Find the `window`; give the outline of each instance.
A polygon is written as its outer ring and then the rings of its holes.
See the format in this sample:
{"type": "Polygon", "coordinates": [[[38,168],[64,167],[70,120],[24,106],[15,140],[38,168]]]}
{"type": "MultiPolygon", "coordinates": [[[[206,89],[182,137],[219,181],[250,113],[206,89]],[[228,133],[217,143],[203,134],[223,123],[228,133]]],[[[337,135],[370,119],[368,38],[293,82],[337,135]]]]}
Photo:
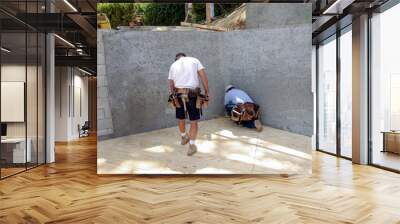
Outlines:
{"type": "Polygon", "coordinates": [[[336,153],[336,74],[336,36],[333,36],[318,46],[318,54],[318,91],[318,140],[318,149],[332,153],[336,153]]]}
{"type": "Polygon", "coordinates": [[[339,31],[340,36],[334,35],[319,44],[317,57],[318,69],[318,99],[317,103],[318,111],[318,131],[317,146],[319,150],[347,158],[352,158],[352,26],[350,25],[339,31]],[[338,125],[338,120],[341,123],[338,125]]]}
{"type": "Polygon", "coordinates": [[[371,80],[370,117],[371,123],[370,128],[372,144],[370,159],[373,164],[397,170],[400,170],[400,75],[400,65],[399,61],[400,43],[400,31],[398,28],[398,21],[400,21],[400,4],[397,5],[379,14],[375,14],[371,19],[371,55],[372,63],[371,80]]]}
{"type": "Polygon", "coordinates": [[[340,128],[340,144],[341,142],[340,151],[340,155],[348,158],[352,158],[352,35],[351,26],[349,26],[341,31],[340,42],[340,123],[341,121],[340,128]]]}
{"type": "MultiPolygon", "coordinates": [[[[29,26],[5,13],[0,12],[0,44],[1,48],[0,67],[0,88],[1,92],[0,103],[2,137],[0,147],[0,178],[4,178],[11,175],[18,173],[45,163],[45,60],[46,56],[45,47],[46,42],[44,34],[34,28],[29,26]]],[[[43,11],[44,1],[35,1],[31,2],[23,1],[9,1],[0,4],[0,7],[8,6],[21,16],[25,13],[39,13],[43,11]]]]}

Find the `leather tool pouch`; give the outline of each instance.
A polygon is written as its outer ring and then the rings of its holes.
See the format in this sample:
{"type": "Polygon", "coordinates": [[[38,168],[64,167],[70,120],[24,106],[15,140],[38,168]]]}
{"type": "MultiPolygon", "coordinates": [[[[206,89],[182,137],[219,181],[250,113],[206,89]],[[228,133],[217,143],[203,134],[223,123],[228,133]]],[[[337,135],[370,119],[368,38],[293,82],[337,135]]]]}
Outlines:
{"type": "Polygon", "coordinates": [[[261,113],[259,107],[259,105],[255,104],[254,103],[255,107],[255,115],[254,119],[257,119],[255,120],[260,119],[261,113]]]}
{"type": "Polygon", "coordinates": [[[241,120],[244,121],[250,121],[254,119],[255,115],[254,104],[250,103],[246,103],[241,105],[242,109],[242,115],[241,120]]]}
{"type": "Polygon", "coordinates": [[[201,91],[200,88],[197,88],[192,90],[191,88],[188,92],[188,97],[190,98],[194,98],[198,96],[198,94],[199,96],[201,91]]]}
{"type": "Polygon", "coordinates": [[[208,105],[208,97],[203,94],[199,94],[197,97],[196,102],[196,107],[197,109],[201,109],[207,107],[208,105]]]}
{"type": "Polygon", "coordinates": [[[231,112],[231,119],[236,122],[240,122],[241,120],[242,112],[240,107],[236,106],[234,107],[233,108],[231,112]]]}
{"type": "Polygon", "coordinates": [[[177,97],[177,94],[175,93],[173,93],[169,95],[168,102],[173,108],[180,108],[181,106],[177,97]]]}
{"type": "Polygon", "coordinates": [[[197,109],[201,109],[206,105],[206,101],[208,100],[206,96],[202,94],[201,93],[201,89],[199,88],[197,88],[193,90],[189,90],[188,95],[189,98],[196,98],[196,107],[197,109]]]}
{"type": "Polygon", "coordinates": [[[232,114],[231,119],[238,122],[245,121],[249,121],[258,119],[260,115],[259,108],[260,107],[256,104],[252,103],[246,103],[242,104],[237,104],[232,110],[232,114]]]}
{"type": "MultiPolygon", "coordinates": [[[[201,93],[201,88],[191,89],[182,88],[177,90],[177,91],[179,95],[175,98],[181,97],[187,101],[190,99],[188,98],[196,98],[196,108],[201,110],[202,108],[207,106],[208,104],[208,97],[202,94],[201,93]]],[[[178,103],[179,105],[179,102],[178,103]]]]}

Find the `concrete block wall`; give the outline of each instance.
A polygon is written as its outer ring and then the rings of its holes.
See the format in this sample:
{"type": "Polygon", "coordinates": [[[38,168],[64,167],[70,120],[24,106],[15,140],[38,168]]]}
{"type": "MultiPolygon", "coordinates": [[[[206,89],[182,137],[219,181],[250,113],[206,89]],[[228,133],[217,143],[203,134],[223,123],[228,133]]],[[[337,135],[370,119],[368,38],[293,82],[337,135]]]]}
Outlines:
{"type": "Polygon", "coordinates": [[[113,125],[110,106],[109,107],[108,94],[108,85],[106,77],[105,61],[104,56],[104,51],[103,34],[109,32],[109,30],[98,30],[97,35],[97,132],[99,139],[101,139],[112,135],[114,131],[113,129],[113,125]]]}
{"type": "MultiPolygon", "coordinates": [[[[269,29],[268,22],[263,25],[264,19],[258,20],[251,19],[252,13],[248,13],[250,30],[229,32],[193,31],[110,31],[106,33],[98,34],[98,39],[102,38],[97,48],[104,42],[104,58],[98,58],[99,106],[99,125],[102,125],[106,137],[115,137],[144,132],[176,125],[174,110],[167,105],[168,85],[167,79],[169,68],[173,62],[176,52],[184,52],[188,55],[198,58],[204,65],[209,78],[211,91],[211,106],[205,110],[204,119],[208,119],[224,115],[223,107],[224,87],[231,83],[245,90],[262,106],[264,123],[271,126],[310,136],[312,132],[313,116],[313,100],[311,90],[311,20],[298,15],[296,27],[290,19],[283,23],[271,24],[269,29]],[[103,81],[101,72],[106,72],[103,81]],[[105,61],[103,70],[101,60],[105,61]]],[[[311,18],[311,8],[309,4],[294,4],[301,8],[294,11],[308,12],[311,18]]],[[[282,15],[291,13],[279,6],[274,10],[280,10],[282,15]]],[[[256,4],[248,4],[250,12],[257,10],[256,4]]]]}
{"type": "Polygon", "coordinates": [[[206,68],[209,79],[213,103],[204,112],[204,119],[219,117],[223,114],[223,108],[219,106],[223,103],[223,94],[217,93],[229,83],[229,77],[223,74],[221,68],[221,50],[220,45],[222,36],[218,33],[210,32],[184,31],[180,32],[172,31],[159,32],[149,31],[118,31],[103,35],[104,40],[106,67],[106,74],[108,86],[109,102],[112,113],[112,119],[114,130],[113,136],[120,136],[159,129],[176,125],[175,112],[167,103],[168,93],[168,74],[170,66],[174,61],[176,52],[184,52],[199,59],[206,68]]]}
{"type": "Polygon", "coordinates": [[[311,25],[312,17],[312,3],[272,3],[268,4],[264,3],[246,3],[246,29],[266,29],[281,28],[285,27],[294,26],[311,25]]]}
{"type": "Polygon", "coordinates": [[[247,92],[261,107],[263,124],[273,127],[309,136],[312,136],[313,118],[313,96],[311,90],[311,26],[297,26],[293,27],[277,28],[265,30],[250,30],[242,31],[238,36],[236,32],[229,33],[225,33],[224,49],[228,49],[222,62],[223,73],[230,75],[231,84],[247,92]]]}
{"type": "Polygon", "coordinates": [[[225,73],[231,73],[232,83],[248,92],[261,106],[263,123],[273,127],[311,136],[313,132],[313,99],[311,73],[312,31],[311,22],[312,18],[311,3],[282,3],[276,4],[254,3],[246,3],[246,30],[239,35],[234,32],[226,33],[225,49],[230,49],[227,53],[222,68],[226,69],[225,73]],[[244,66],[238,67],[244,61],[244,66]]]}

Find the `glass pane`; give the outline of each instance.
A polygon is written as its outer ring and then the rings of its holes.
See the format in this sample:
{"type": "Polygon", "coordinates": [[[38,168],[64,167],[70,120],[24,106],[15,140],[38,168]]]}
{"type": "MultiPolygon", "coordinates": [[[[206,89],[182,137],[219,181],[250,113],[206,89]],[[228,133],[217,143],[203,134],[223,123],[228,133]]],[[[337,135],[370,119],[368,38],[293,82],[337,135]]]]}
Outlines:
{"type": "Polygon", "coordinates": [[[45,50],[45,34],[39,34],[38,57],[39,62],[38,65],[38,121],[38,163],[41,164],[45,163],[45,59],[46,55],[45,50]]]}
{"type": "Polygon", "coordinates": [[[1,33],[1,44],[3,48],[8,49],[7,51],[1,50],[1,112],[2,134],[1,145],[2,177],[8,176],[25,170],[26,161],[30,159],[30,151],[26,149],[26,131],[25,108],[26,78],[26,33],[21,32],[19,33],[1,33]]]}
{"type": "Polygon", "coordinates": [[[400,102],[400,65],[399,61],[400,43],[400,33],[398,28],[398,21],[400,21],[400,4],[399,4],[380,14],[375,15],[372,19],[372,68],[372,94],[371,106],[372,110],[371,114],[372,118],[372,163],[393,169],[400,170],[400,102]]]}
{"type": "Polygon", "coordinates": [[[341,35],[340,40],[340,67],[341,71],[340,86],[340,106],[341,134],[341,155],[351,158],[352,156],[352,34],[351,30],[341,35]]]}
{"type": "Polygon", "coordinates": [[[28,145],[27,149],[30,150],[27,166],[28,168],[33,167],[37,165],[37,149],[38,151],[37,142],[37,134],[38,130],[37,119],[37,89],[37,79],[38,69],[37,65],[38,61],[38,48],[37,50],[38,42],[38,37],[36,32],[27,32],[28,43],[27,80],[27,93],[26,97],[27,109],[27,139],[28,145]]]}
{"type": "Polygon", "coordinates": [[[318,146],[320,150],[326,151],[332,153],[336,153],[336,42],[335,37],[332,37],[331,40],[319,46],[318,51],[318,111],[319,115],[318,146]]]}
{"type": "MultiPolygon", "coordinates": [[[[38,33],[32,28],[28,27],[22,22],[0,12],[1,50],[2,57],[0,61],[1,69],[1,102],[2,141],[0,147],[0,169],[2,178],[34,166],[45,161],[45,81],[44,69],[45,61],[45,35],[38,33]]],[[[20,18],[25,19],[25,13],[44,13],[45,0],[40,1],[0,1],[0,7],[20,18]]]]}
{"type": "MultiPolygon", "coordinates": [[[[30,151],[30,157],[28,160],[27,167],[29,168],[33,167],[37,165],[38,148],[37,137],[38,128],[37,121],[37,97],[37,82],[38,66],[37,68],[38,60],[38,35],[36,31],[28,29],[27,32],[27,82],[27,97],[26,101],[27,107],[27,141],[28,145],[27,150],[30,151]]],[[[36,0],[31,2],[27,2],[26,13],[38,13],[38,5],[36,0]]]]}

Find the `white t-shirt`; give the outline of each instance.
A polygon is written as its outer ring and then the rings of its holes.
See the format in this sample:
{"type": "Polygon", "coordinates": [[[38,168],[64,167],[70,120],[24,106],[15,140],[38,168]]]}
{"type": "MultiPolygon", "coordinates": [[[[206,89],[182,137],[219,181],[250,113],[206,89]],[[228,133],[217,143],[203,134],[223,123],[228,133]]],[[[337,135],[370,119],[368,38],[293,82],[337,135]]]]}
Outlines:
{"type": "Polygon", "coordinates": [[[199,82],[198,71],[204,68],[200,61],[198,59],[191,57],[181,57],[181,58],[174,62],[171,66],[169,71],[169,75],[168,79],[173,80],[176,88],[189,88],[193,89],[199,87],[199,82]]]}

